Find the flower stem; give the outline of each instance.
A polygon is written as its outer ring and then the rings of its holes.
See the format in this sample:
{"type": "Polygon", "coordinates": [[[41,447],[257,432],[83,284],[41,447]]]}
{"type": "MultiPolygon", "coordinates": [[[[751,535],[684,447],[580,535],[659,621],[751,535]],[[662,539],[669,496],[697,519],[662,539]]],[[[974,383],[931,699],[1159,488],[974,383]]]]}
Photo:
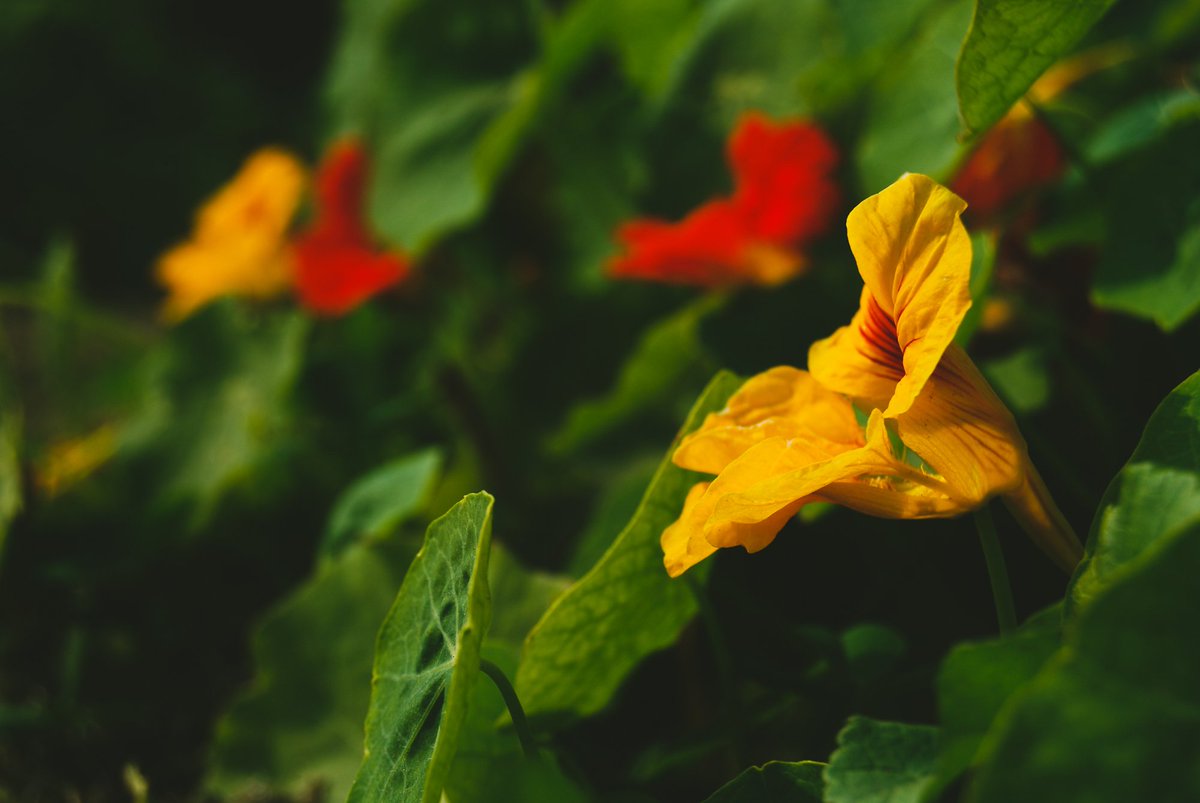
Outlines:
{"type": "Polygon", "coordinates": [[[500,693],[507,707],[524,754],[527,759],[536,760],[538,755],[532,734],[526,716],[514,689],[501,668],[489,660],[481,659],[480,670],[490,678],[500,693]]]}
{"type": "Polygon", "coordinates": [[[975,512],[974,517],[987,568],[1001,635],[1009,635],[1015,631],[1017,623],[1014,603],[1004,557],[996,531],[995,525],[988,506],[984,505],[975,512]]]}

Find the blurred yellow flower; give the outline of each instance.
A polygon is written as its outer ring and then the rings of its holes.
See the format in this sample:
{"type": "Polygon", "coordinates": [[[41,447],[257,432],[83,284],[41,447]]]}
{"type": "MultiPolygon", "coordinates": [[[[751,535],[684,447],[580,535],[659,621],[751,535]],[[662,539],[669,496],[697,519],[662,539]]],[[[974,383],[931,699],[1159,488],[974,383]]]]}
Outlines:
{"type": "Polygon", "coordinates": [[[953,517],[978,507],[993,495],[1001,495],[1036,543],[1064,568],[1073,568],[1082,553],[1079,542],[1055,506],[1031,462],[1015,421],[963,350],[951,342],[969,306],[971,244],[960,218],[966,203],[928,177],[909,174],[852,210],[847,222],[849,240],[865,285],[853,321],[809,349],[809,372],[778,367],[749,380],[721,412],[709,416],[699,430],[683,440],[673,458],[677,466],[718,476],[692,489],[680,519],[662,534],[667,572],[678,575],[719,548],[740,545],[752,552],[764,548],[803,505],[816,500],[837,503],[873,515],[891,518],[953,517]],[[870,411],[864,432],[854,410],[870,411]]]}
{"type": "Polygon", "coordinates": [[[268,148],[258,151],[247,160],[235,178],[206,203],[198,213],[191,239],[167,251],[157,263],[157,278],[170,292],[161,314],[169,321],[179,321],[216,298],[228,294],[267,298],[289,289],[292,279],[292,258],[286,236],[306,183],[306,170],[296,158],[281,150],[268,148]]]}

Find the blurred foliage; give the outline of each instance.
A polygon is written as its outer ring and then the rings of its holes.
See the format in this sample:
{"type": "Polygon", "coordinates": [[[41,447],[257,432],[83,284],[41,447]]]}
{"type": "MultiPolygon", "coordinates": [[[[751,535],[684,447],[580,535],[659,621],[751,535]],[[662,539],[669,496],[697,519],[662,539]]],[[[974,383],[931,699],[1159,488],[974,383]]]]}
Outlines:
{"type": "Polygon", "coordinates": [[[3,129],[0,168],[10,184],[0,223],[0,798],[16,800],[326,800],[369,799],[402,767],[411,799],[466,801],[827,800],[1116,801],[1196,799],[1195,582],[1200,536],[1200,160],[1200,12],[1192,0],[1146,2],[622,0],[440,4],[424,0],[349,0],[283,8],[273,3],[15,0],[0,10],[0,96],[15,123],[3,129]],[[1068,584],[1004,518],[998,521],[1023,627],[999,639],[970,521],[891,522],[813,506],[759,556],[724,549],[691,578],[668,580],[657,539],[697,477],[674,466],[664,448],[722,406],[744,377],[779,364],[804,366],[808,345],[849,321],[861,286],[840,223],[809,248],[805,276],[779,288],[708,291],[609,280],[616,226],[640,215],[674,219],[729,190],[722,143],[742,111],[813,118],[838,144],[843,213],[908,170],[949,182],[994,126],[1054,63],[1099,46],[1125,55],[1029,110],[1061,149],[1060,173],[988,217],[971,210],[973,308],[958,336],[1018,419],[1033,458],[1072,523],[1092,522],[1085,562],[1068,584]],[[192,214],[255,148],[281,144],[312,164],[330,140],[361,134],[374,162],[365,201],[372,236],[417,258],[413,279],[340,318],[310,316],[290,297],[263,304],[225,299],[172,328],[155,319],[154,257],[188,230],[192,214]],[[477,666],[485,659],[505,672],[529,715],[534,757],[525,758],[508,704],[477,666]]]}

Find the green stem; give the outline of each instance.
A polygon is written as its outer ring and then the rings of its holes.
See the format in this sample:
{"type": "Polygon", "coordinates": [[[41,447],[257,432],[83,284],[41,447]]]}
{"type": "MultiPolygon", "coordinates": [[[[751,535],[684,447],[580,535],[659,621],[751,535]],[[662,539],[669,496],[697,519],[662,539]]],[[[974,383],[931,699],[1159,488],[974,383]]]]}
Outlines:
{"type": "Polygon", "coordinates": [[[486,659],[481,659],[480,670],[491,679],[500,693],[507,707],[524,754],[527,759],[536,760],[538,755],[532,734],[526,716],[514,689],[501,668],[494,663],[486,659]]]}
{"type": "Polygon", "coordinates": [[[986,563],[1001,635],[1009,635],[1016,630],[1017,623],[1014,603],[1004,557],[989,508],[986,504],[976,511],[974,517],[986,563]]]}

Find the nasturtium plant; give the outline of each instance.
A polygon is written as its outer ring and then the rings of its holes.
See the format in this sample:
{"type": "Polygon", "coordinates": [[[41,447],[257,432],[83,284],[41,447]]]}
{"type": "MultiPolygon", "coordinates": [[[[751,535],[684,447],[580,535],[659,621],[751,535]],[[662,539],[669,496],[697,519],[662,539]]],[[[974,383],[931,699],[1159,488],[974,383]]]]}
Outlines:
{"type": "Polygon", "coordinates": [[[113,0],[107,3],[8,3],[0,13],[0,100],[15,121],[0,136],[8,203],[0,230],[0,800],[555,803],[796,800],[802,803],[952,803],[1200,800],[1195,587],[1200,511],[1200,22],[1195,0],[527,0],[360,0],[275,7],[113,0]]]}

